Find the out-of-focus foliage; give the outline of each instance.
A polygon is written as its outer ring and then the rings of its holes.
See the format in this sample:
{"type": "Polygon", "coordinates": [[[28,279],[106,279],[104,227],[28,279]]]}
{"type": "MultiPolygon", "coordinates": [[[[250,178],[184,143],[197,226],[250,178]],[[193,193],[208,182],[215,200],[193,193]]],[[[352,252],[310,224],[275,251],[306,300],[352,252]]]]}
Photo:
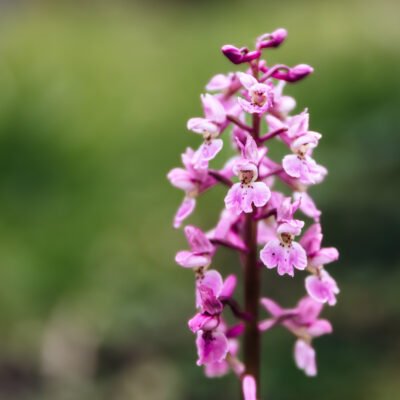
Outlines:
{"type": "MultiPolygon", "coordinates": [[[[10,400],[40,399],[197,400],[208,398],[238,399],[238,387],[232,377],[207,381],[196,364],[193,337],[186,327],[186,320],[193,312],[193,276],[173,264],[174,251],[185,245],[182,233],[172,230],[171,220],[182,194],[169,187],[164,175],[180,162],[179,155],[188,145],[198,146],[198,138],[184,129],[187,118],[200,114],[199,94],[212,74],[233,69],[218,51],[222,44],[249,45],[258,34],[283,26],[289,30],[289,39],[279,52],[270,51],[271,62],[309,63],[317,70],[313,76],[287,90],[298,99],[298,111],[308,105],[312,115],[311,128],[324,134],[316,159],[329,167],[330,174],[325,184],[312,191],[324,213],[325,243],[338,245],[342,260],[330,267],[343,289],[337,306],[326,313],[333,321],[336,333],[317,342],[320,377],[311,381],[296,370],[292,358],[292,338],[280,330],[264,337],[263,384],[271,399],[313,398],[394,400],[400,394],[400,352],[400,262],[398,246],[400,215],[398,204],[400,172],[398,122],[400,103],[400,36],[398,4],[388,1],[308,2],[296,1],[270,2],[89,2],[3,3],[0,13],[0,398],[10,400]]],[[[290,283],[265,270],[264,292],[288,306],[304,291],[300,278],[290,283]]],[[[205,195],[192,222],[208,230],[223,204],[223,190],[205,195]]],[[[238,259],[222,250],[217,259],[224,272],[239,271],[238,259]]]]}

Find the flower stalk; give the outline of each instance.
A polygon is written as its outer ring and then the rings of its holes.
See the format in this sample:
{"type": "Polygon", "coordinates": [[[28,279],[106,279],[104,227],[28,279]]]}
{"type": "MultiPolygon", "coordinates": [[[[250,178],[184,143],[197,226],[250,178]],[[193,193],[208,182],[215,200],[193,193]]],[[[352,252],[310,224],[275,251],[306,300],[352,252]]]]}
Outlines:
{"type": "Polygon", "coordinates": [[[287,37],[287,31],[281,28],[257,38],[254,50],[227,45],[222,47],[222,52],[233,65],[245,65],[246,71],[215,75],[206,86],[208,93],[201,95],[204,116],[190,119],[187,124],[189,130],[201,136],[202,142],[197,150],[187,149],[182,155],[183,168],[173,168],[167,176],[171,183],[184,192],[184,198],[174,218],[174,227],[179,228],[193,212],[202,193],[218,185],[223,186],[227,192],[224,200],[225,206],[216,225],[207,232],[191,225],[185,226],[184,230],[190,249],[177,252],[175,260],[181,267],[193,270],[195,279],[196,314],[189,320],[188,327],[196,335],[197,365],[202,366],[207,377],[219,377],[232,371],[242,383],[243,400],[257,400],[257,393],[261,392],[260,372],[261,364],[261,334],[279,325],[285,327],[295,338],[294,357],[296,365],[308,376],[315,376],[317,372],[315,351],[312,346],[313,338],[332,332],[331,322],[318,317],[324,305],[334,306],[339,289],[335,281],[325,269],[325,265],[338,259],[338,252],[334,247],[322,248],[321,212],[308,192],[309,188],[323,181],[328,171],[314,160],[313,153],[322,135],[310,130],[308,110],[290,116],[296,105],[295,99],[283,94],[284,84],[297,82],[313,72],[312,67],[302,64],[291,67],[280,64],[271,67],[261,59],[263,51],[279,47],[287,37]],[[285,309],[273,300],[262,296],[261,275],[265,271],[275,269],[278,274],[293,277],[296,271],[309,272],[304,281],[306,294],[295,307],[285,309]],[[238,278],[233,272],[224,279],[213,264],[214,256],[220,247],[235,251],[243,267],[243,275],[238,278]],[[209,168],[220,152],[229,133],[234,156],[228,160],[222,169],[209,168]],[[289,153],[280,160],[272,157],[269,150],[271,140],[278,140],[286,146],[289,153]],[[237,283],[243,284],[244,299],[243,306],[233,297],[237,283]],[[224,318],[225,309],[229,307],[237,321],[229,327],[224,318]],[[280,192],[275,186],[276,181],[284,182],[290,194],[280,192]],[[303,234],[306,222],[294,216],[299,210],[311,223],[303,234]],[[270,316],[260,321],[260,305],[270,316]],[[259,135],[264,124],[268,126],[267,134],[259,135]],[[240,352],[240,339],[244,348],[240,352]]]}

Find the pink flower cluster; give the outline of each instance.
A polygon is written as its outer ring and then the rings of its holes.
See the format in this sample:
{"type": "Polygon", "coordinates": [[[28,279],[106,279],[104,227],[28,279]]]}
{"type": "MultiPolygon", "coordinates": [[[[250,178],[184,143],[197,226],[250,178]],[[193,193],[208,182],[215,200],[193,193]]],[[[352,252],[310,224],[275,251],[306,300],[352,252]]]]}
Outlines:
{"type": "Polygon", "coordinates": [[[245,399],[256,399],[254,378],[246,373],[246,366],[239,361],[239,339],[247,322],[254,317],[243,312],[233,296],[238,279],[235,275],[230,275],[224,280],[213,264],[214,253],[222,246],[232,249],[243,258],[249,251],[244,234],[246,219],[251,218],[256,225],[257,241],[259,248],[259,268],[275,269],[279,275],[293,277],[296,271],[306,272],[305,283],[306,295],[295,308],[284,309],[268,298],[260,298],[260,303],[270,315],[268,319],[257,322],[262,333],[280,324],[295,336],[294,358],[297,366],[309,376],[315,376],[317,371],[313,338],[332,332],[331,323],[318,317],[325,304],[334,306],[339,289],[335,281],[325,269],[326,265],[338,259],[338,251],[332,247],[322,247],[321,213],[309,193],[309,188],[323,181],[327,173],[326,168],[318,164],[313,157],[322,135],[309,129],[309,114],[307,109],[295,114],[296,101],[283,93],[286,83],[297,82],[314,71],[311,67],[303,64],[290,67],[281,64],[272,66],[260,59],[262,52],[280,46],[286,38],[286,30],[280,29],[257,38],[254,50],[227,45],[222,47],[222,53],[234,64],[244,66],[244,71],[215,75],[206,86],[207,93],[201,95],[203,116],[189,119],[187,129],[201,136],[202,140],[197,150],[189,148],[182,154],[183,168],[174,168],[167,174],[171,184],[184,192],[184,198],[174,218],[174,227],[179,228],[195,209],[197,198],[207,190],[220,184],[227,188],[222,212],[216,226],[206,233],[194,226],[187,225],[184,229],[190,250],[178,251],[176,261],[181,267],[192,269],[195,275],[196,313],[189,321],[189,328],[195,334],[198,357],[197,364],[204,366],[207,377],[220,376],[231,370],[242,379],[245,399]],[[211,165],[220,155],[223,146],[229,146],[232,155],[221,169],[213,169],[211,165]],[[287,148],[287,154],[281,159],[274,159],[269,149],[272,140],[287,148]],[[228,307],[239,322],[229,326],[223,316],[228,307]]]}

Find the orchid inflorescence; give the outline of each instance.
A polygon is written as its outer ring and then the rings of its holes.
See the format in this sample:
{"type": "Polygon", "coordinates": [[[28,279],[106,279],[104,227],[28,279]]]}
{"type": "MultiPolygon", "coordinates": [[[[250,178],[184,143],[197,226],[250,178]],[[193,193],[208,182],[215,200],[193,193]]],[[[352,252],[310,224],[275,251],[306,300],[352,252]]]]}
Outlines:
{"type": "Polygon", "coordinates": [[[189,321],[189,328],[197,336],[198,365],[204,366],[205,374],[209,377],[221,376],[232,370],[242,380],[245,399],[255,399],[259,376],[256,358],[244,354],[244,364],[239,360],[239,338],[243,335],[256,345],[258,335],[280,324],[295,336],[294,357],[297,366],[309,376],[317,374],[315,351],[312,345],[313,338],[332,332],[330,321],[318,318],[324,304],[334,306],[339,290],[335,281],[325,269],[325,265],[338,259],[338,250],[322,247],[321,213],[308,192],[308,188],[321,182],[328,171],[314,160],[313,153],[321,138],[321,134],[309,130],[309,114],[307,109],[295,115],[289,115],[297,105],[294,99],[282,93],[287,82],[297,82],[314,71],[311,67],[303,64],[292,67],[281,65],[270,66],[260,58],[263,51],[280,46],[287,36],[285,28],[257,37],[255,51],[226,44],[221,51],[233,64],[246,66],[246,71],[215,75],[206,86],[207,93],[201,95],[204,116],[189,119],[187,126],[189,130],[202,136],[203,142],[196,151],[188,147],[182,155],[183,168],[174,168],[168,174],[169,181],[184,192],[184,198],[174,218],[174,227],[179,228],[195,209],[197,197],[218,184],[226,186],[225,206],[215,227],[206,233],[192,225],[185,226],[184,230],[190,249],[176,253],[176,261],[180,266],[194,270],[197,314],[189,321]],[[305,282],[306,294],[294,308],[284,309],[271,299],[259,296],[259,269],[276,269],[278,274],[293,277],[296,270],[309,272],[305,282]],[[221,245],[239,253],[244,265],[245,306],[244,311],[232,296],[238,279],[233,273],[224,280],[219,272],[211,267],[215,253],[221,245]],[[224,144],[222,134],[229,135],[230,144],[236,154],[228,160],[222,169],[211,169],[210,164],[219,154],[224,144]],[[290,152],[280,160],[273,160],[268,148],[271,141],[281,142],[290,152]],[[230,308],[239,322],[229,327],[223,315],[226,308],[230,308]],[[258,314],[259,304],[268,312],[269,318],[259,321],[258,314]],[[305,222],[294,216],[300,211],[310,224],[303,234],[305,222]],[[279,181],[284,184],[284,191],[278,191],[274,185],[279,181]]]}

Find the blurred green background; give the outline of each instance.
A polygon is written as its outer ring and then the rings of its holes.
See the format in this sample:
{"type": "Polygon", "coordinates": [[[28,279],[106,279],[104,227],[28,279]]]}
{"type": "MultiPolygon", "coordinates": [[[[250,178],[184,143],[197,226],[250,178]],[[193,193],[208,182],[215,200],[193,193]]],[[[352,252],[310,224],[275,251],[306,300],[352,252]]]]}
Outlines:
{"type": "MultiPolygon", "coordinates": [[[[400,400],[400,323],[399,176],[400,50],[399,3],[395,1],[182,1],[164,2],[152,0],[139,2],[99,1],[0,1],[0,399],[9,400],[129,400],[170,400],[239,399],[238,385],[232,376],[208,381],[195,363],[194,337],[185,326],[193,311],[193,275],[173,264],[174,251],[186,247],[182,232],[173,230],[170,221],[183,195],[164,179],[168,170],[180,163],[179,155],[187,145],[198,146],[198,137],[186,131],[186,119],[200,114],[199,94],[212,74],[234,70],[218,51],[222,44],[252,45],[254,37],[282,26],[290,30],[287,42],[279,51],[270,51],[270,61],[289,64],[308,63],[314,66],[316,74],[286,91],[297,97],[299,111],[308,106],[311,114],[311,129],[325,134],[315,158],[331,170],[326,182],[311,191],[324,213],[325,244],[339,247],[342,259],[328,268],[342,287],[338,305],[325,313],[334,323],[335,334],[317,340],[319,378],[310,380],[295,368],[292,356],[293,337],[279,328],[263,338],[263,399],[400,400]]],[[[293,281],[265,272],[264,292],[290,307],[304,291],[300,278],[293,281]]],[[[211,228],[222,204],[223,190],[216,190],[203,198],[191,222],[205,229],[211,228]]],[[[216,257],[222,273],[240,272],[237,259],[223,250],[216,257]]]]}

